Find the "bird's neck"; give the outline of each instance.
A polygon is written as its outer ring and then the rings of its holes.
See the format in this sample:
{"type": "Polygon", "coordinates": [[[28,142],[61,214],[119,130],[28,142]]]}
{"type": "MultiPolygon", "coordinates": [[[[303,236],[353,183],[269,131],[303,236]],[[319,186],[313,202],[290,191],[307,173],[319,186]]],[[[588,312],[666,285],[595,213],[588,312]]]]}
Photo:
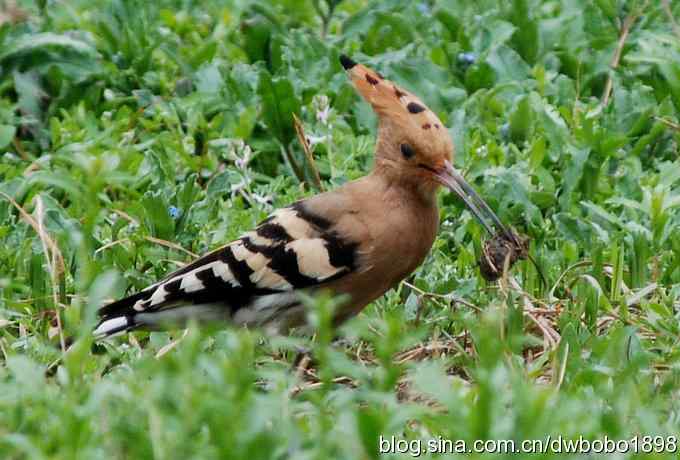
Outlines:
{"type": "Polygon", "coordinates": [[[427,180],[423,180],[423,177],[405,169],[392,160],[378,156],[375,160],[374,168],[371,175],[385,182],[389,188],[395,187],[403,190],[405,196],[413,198],[418,205],[436,208],[437,203],[436,194],[438,186],[435,182],[427,180]]]}

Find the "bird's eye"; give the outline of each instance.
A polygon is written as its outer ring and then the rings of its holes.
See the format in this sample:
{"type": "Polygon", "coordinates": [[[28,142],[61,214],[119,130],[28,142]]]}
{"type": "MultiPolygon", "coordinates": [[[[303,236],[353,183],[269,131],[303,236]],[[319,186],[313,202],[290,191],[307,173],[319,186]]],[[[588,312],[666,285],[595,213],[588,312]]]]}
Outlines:
{"type": "Polygon", "coordinates": [[[410,145],[406,143],[401,143],[400,148],[401,152],[404,157],[404,158],[408,159],[412,158],[415,154],[414,150],[410,145]]]}

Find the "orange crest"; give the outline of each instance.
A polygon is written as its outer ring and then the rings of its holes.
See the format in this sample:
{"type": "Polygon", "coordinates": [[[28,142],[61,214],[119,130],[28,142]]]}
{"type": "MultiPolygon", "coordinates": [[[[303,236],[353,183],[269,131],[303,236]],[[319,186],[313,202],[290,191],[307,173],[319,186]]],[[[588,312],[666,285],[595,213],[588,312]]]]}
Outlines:
{"type": "Polygon", "coordinates": [[[387,144],[391,140],[398,143],[407,142],[419,151],[421,155],[435,161],[439,158],[450,159],[453,149],[453,144],[448,131],[435,113],[426,106],[419,98],[366,66],[355,62],[343,54],[340,58],[341,63],[348,73],[354,86],[364,99],[368,102],[379,117],[380,125],[378,145],[390,149],[387,144]]]}

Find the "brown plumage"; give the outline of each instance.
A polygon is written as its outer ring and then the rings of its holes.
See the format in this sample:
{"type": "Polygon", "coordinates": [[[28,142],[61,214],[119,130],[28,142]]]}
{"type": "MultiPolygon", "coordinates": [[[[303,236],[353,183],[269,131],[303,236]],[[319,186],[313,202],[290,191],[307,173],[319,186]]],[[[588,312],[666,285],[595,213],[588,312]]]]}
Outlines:
{"type": "Polygon", "coordinates": [[[279,332],[304,323],[305,313],[298,296],[300,292],[324,288],[349,297],[349,301],[336,317],[337,324],[354,315],[410,274],[423,262],[436,236],[438,224],[436,193],[439,185],[445,185],[459,195],[488,231],[496,226],[500,232],[514,238],[452,166],[453,143],[447,130],[439,119],[419,98],[368,68],[342,55],[341,61],[357,91],[371,106],[379,118],[374,170],[366,176],[334,190],[314,196],[277,211],[255,229],[233,242],[202,257],[140,292],[100,309],[101,322],[95,331],[96,336],[105,337],[137,328],[155,328],[166,323],[183,323],[190,318],[202,320],[226,320],[236,324],[263,326],[279,332]]]}

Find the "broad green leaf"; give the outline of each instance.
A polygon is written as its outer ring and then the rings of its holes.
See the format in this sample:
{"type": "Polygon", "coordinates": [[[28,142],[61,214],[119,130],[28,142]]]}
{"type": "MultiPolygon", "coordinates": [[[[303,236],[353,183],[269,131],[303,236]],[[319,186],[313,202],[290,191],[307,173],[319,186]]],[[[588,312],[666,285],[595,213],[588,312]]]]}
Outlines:
{"type": "Polygon", "coordinates": [[[510,14],[509,18],[515,27],[514,33],[512,37],[512,42],[517,50],[524,60],[530,64],[534,63],[539,53],[541,44],[537,17],[531,9],[529,0],[513,0],[510,7],[510,14]]]}
{"type": "Polygon", "coordinates": [[[512,140],[517,143],[526,140],[530,135],[533,124],[533,115],[528,98],[524,96],[517,104],[516,108],[511,114],[509,119],[510,129],[510,135],[512,140]]]}
{"type": "Polygon", "coordinates": [[[286,146],[291,142],[295,135],[293,125],[293,113],[299,116],[300,110],[300,104],[295,94],[292,84],[288,79],[280,77],[272,77],[267,70],[261,70],[258,87],[258,93],[262,100],[262,111],[261,115],[270,132],[277,138],[282,145],[286,146]]]}
{"type": "Polygon", "coordinates": [[[53,48],[62,51],[68,51],[80,54],[96,55],[96,49],[86,42],[68,35],[62,35],[49,32],[20,36],[22,37],[8,44],[0,53],[0,65],[12,59],[24,58],[28,54],[38,51],[48,50],[53,48]]]}
{"type": "Polygon", "coordinates": [[[474,92],[480,89],[492,87],[496,81],[497,77],[494,69],[488,62],[482,62],[480,63],[475,63],[468,68],[465,74],[465,85],[469,92],[474,92]]]}
{"type": "Polygon", "coordinates": [[[14,138],[16,131],[16,127],[11,125],[4,125],[0,124],[0,149],[7,147],[11,143],[14,138]]]}
{"type": "Polygon", "coordinates": [[[151,235],[160,239],[171,240],[174,234],[174,222],[171,218],[167,201],[163,199],[160,193],[147,192],[142,199],[141,203],[145,211],[144,220],[151,235]]]}

